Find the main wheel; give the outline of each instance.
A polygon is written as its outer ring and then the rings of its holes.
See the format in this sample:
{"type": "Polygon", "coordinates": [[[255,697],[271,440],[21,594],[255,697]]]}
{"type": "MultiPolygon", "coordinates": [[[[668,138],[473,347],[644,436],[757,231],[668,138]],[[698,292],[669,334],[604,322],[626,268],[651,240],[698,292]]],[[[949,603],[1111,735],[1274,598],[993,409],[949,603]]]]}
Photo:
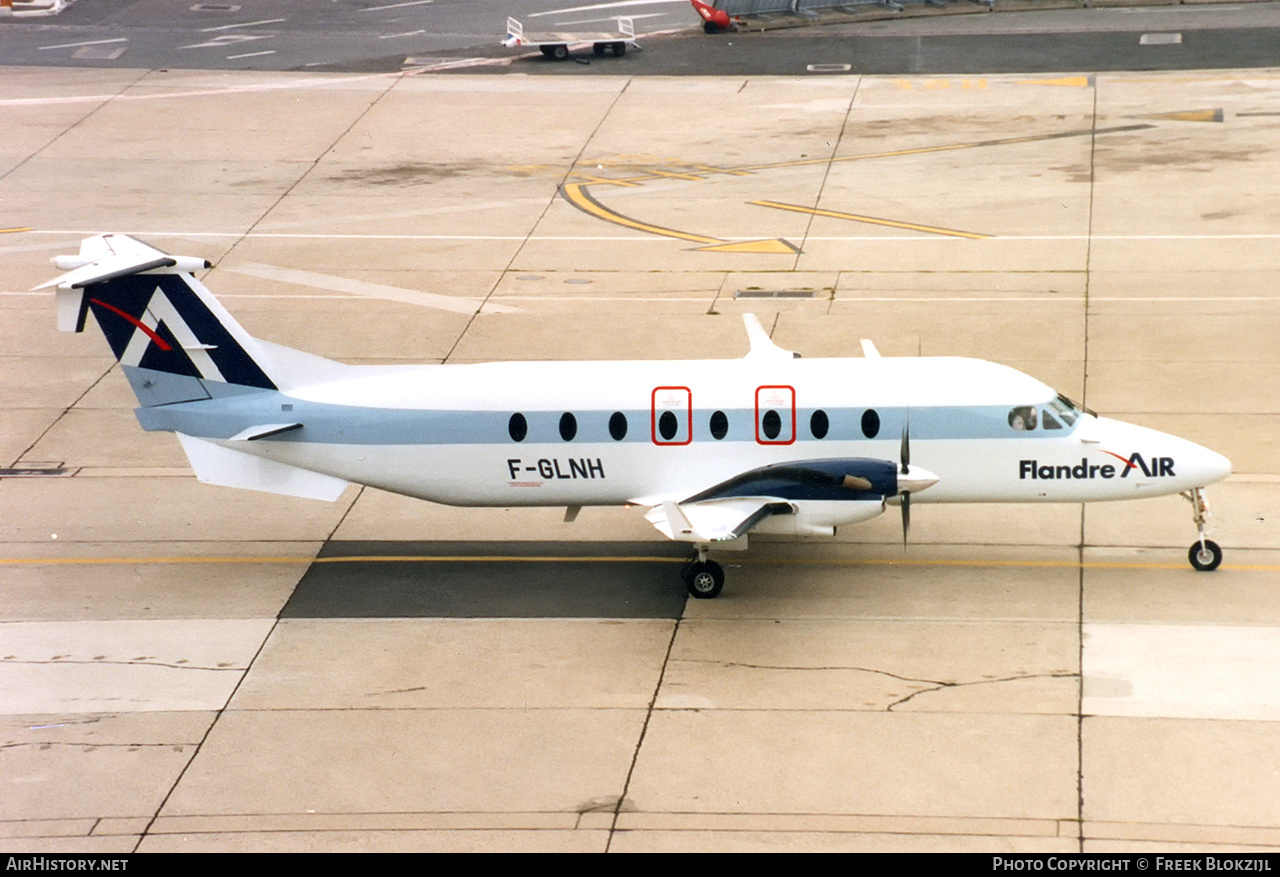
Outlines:
{"type": "Polygon", "coordinates": [[[570,54],[567,45],[560,44],[551,47],[551,57],[555,60],[562,61],[568,58],[570,54]]]}
{"type": "Polygon", "coordinates": [[[1191,565],[1198,571],[1213,571],[1221,564],[1223,557],[1223,552],[1218,544],[1210,540],[1205,540],[1203,545],[1198,541],[1191,546],[1188,554],[1191,565]]]}
{"type": "Polygon", "coordinates": [[[705,33],[711,35],[718,33],[719,27],[713,22],[704,20],[703,27],[705,33]]]}
{"type": "Polygon", "coordinates": [[[717,562],[709,561],[695,562],[687,566],[684,576],[690,596],[700,599],[710,599],[719,595],[723,587],[724,581],[724,570],[717,562]]]}

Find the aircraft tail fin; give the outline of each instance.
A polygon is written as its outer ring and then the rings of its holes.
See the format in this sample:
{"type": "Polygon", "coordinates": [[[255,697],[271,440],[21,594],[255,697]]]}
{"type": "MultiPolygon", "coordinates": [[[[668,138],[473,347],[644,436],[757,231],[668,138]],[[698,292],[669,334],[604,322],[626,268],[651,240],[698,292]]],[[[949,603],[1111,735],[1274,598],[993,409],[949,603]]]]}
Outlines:
{"type": "Polygon", "coordinates": [[[169,255],[125,235],[99,235],[82,242],[79,255],[56,257],[55,264],[67,273],[37,288],[56,286],[59,330],[81,333],[91,310],[143,406],[208,398],[213,384],[274,391],[289,383],[287,367],[281,367],[283,349],[259,341],[249,335],[192,273],[212,266],[204,259],[169,255]]]}

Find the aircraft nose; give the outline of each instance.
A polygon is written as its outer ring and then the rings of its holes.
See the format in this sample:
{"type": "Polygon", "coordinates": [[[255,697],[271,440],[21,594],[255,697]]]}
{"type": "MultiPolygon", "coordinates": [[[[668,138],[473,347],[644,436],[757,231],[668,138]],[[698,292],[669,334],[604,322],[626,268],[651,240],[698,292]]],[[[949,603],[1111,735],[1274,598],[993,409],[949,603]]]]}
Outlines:
{"type": "Polygon", "coordinates": [[[1227,457],[1195,444],[1193,453],[1189,455],[1187,475],[1191,476],[1197,486],[1204,486],[1222,480],[1232,473],[1232,465],[1227,457]]]}

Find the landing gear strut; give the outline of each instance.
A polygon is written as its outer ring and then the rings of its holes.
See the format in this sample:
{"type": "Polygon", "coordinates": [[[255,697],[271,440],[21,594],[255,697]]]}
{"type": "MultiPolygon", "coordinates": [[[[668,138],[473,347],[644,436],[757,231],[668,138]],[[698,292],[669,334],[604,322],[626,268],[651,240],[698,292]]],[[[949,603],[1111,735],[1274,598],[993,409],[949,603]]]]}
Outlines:
{"type": "Polygon", "coordinates": [[[1211,540],[1206,539],[1207,523],[1210,513],[1207,500],[1204,496],[1201,488],[1195,488],[1182,495],[1193,504],[1193,518],[1198,530],[1199,538],[1189,549],[1188,557],[1191,565],[1198,571],[1213,571],[1222,563],[1223,553],[1219,545],[1211,540]]]}
{"type": "Polygon", "coordinates": [[[725,576],[721,565],[707,558],[707,547],[699,545],[697,549],[697,555],[684,566],[681,574],[690,595],[698,599],[712,599],[719,595],[723,587],[725,576]]]}

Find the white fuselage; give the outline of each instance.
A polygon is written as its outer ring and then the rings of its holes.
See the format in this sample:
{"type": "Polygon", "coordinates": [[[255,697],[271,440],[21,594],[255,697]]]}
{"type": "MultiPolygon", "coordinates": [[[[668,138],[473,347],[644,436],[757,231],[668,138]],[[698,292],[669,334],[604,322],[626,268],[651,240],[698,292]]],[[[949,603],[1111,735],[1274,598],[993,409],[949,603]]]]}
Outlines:
{"type": "Polygon", "coordinates": [[[486,506],[645,504],[682,500],[750,469],[781,462],[841,458],[899,461],[901,437],[909,429],[911,462],[938,476],[938,482],[913,502],[1007,502],[1115,500],[1179,492],[1217,481],[1231,471],[1225,457],[1174,436],[1068,409],[1050,387],[1011,368],[977,360],[953,358],[770,359],[704,361],[503,363],[404,367],[352,367],[345,377],[281,391],[304,428],[264,441],[235,443],[235,449],[362,484],[447,504],[486,506]]]}

